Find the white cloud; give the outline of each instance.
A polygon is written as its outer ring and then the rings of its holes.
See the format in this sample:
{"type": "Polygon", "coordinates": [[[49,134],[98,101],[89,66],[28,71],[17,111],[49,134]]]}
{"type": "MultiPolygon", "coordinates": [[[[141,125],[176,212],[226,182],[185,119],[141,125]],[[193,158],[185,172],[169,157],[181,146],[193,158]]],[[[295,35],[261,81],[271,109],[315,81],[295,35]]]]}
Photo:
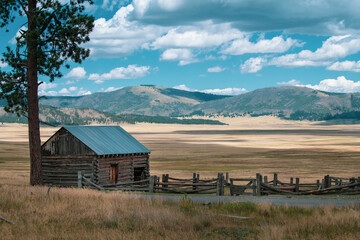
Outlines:
{"type": "Polygon", "coordinates": [[[40,84],[38,88],[38,95],[41,96],[48,95],[46,96],[51,96],[56,95],[56,92],[54,91],[47,91],[50,89],[56,88],[57,86],[57,84],[55,83],[48,83],[44,82],[40,84]]]}
{"type": "Polygon", "coordinates": [[[79,87],[71,86],[73,87],[69,87],[69,91],[73,92],[77,90],[78,88],[79,87]]]}
{"type": "Polygon", "coordinates": [[[216,24],[211,21],[205,21],[191,26],[180,26],[169,30],[167,34],[156,39],[150,46],[155,49],[164,48],[199,48],[216,47],[221,45],[231,40],[243,37],[243,33],[236,29],[231,27],[231,23],[216,24]]]}
{"type": "MultiPolygon", "coordinates": [[[[91,94],[91,92],[85,89],[76,87],[77,86],[72,86],[68,88],[62,88],[61,90],[57,91],[51,91],[43,92],[43,94],[41,95],[52,96],[79,96],[91,94]]],[[[46,87],[49,88],[53,88],[54,86],[48,86],[46,87]]],[[[55,88],[56,86],[55,84],[55,88]]]]}
{"type": "Polygon", "coordinates": [[[142,24],[136,21],[129,21],[128,18],[134,10],[133,4],[130,4],[125,7],[120,8],[111,19],[107,20],[104,18],[100,18],[95,21],[95,26],[93,31],[90,35],[90,42],[85,45],[90,48],[92,58],[106,57],[104,58],[119,57],[130,54],[135,50],[142,48],[144,44],[154,40],[169,30],[171,27],[164,27],[147,24],[142,24]]]}
{"type": "Polygon", "coordinates": [[[297,86],[301,84],[301,82],[297,80],[293,79],[291,80],[290,80],[287,82],[277,82],[278,85],[284,85],[297,86]]]}
{"type": "Polygon", "coordinates": [[[242,94],[247,92],[248,91],[244,88],[226,88],[224,89],[210,89],[202,90],[201,92],[213,94],[220,95],[237,95],[242,94]]]}
{"type": "Polygon", "coordinates": [[[8,42],[14,45],[17,43],[16,38],[20,37],[21,36],[21,32],[26,31],[27,29],[27,27],[23,26],[16,32],[15,36],[8,42]]]}
{"type": "Polygon", "coordinates": [[[95,4],[90,4],[89,2],[85,2],[84,4],[85,8],[85,11],[89,13],[94,14],[98,8],[99,6],[95,4]]]}
{"type": "Polygon", "coordinates": [[[105,80],[122,79],[133,79],[140,78],[144,77],[149,74],[150,67],[148,66],[144,66],[128,65],[128,67],[121,67],[113,69],[108,73],[100,74],[102,75],[96,74],[90,74],[90,75],[88,79],[94,81],[99,84],[104,82],[105,80]]]}
{"type": "Polygon", "coordinates": [[[188,91],[196,91],[198,90],[193,90],[187,87],[187,86],[183,84],[181,85],[175,86],[172,88],[176,89],[188,91]]]}
{"type": "Polygon", "coordinates": [[[76,95],[78,96],[89,95],[91,94],[91,91],[85,90],[87,89],[80,88],[76,95]]]}
{"type": "Polygon", "coordinates": [[[124,88],[122,87],[111,87],[113,86],[109,87],[106,89],[102,91],[106,92],[110,92],[118,90],[124,88]]]}
{"type": "Polygon", "coordinates": [[[151,0],[133,0],[133,4],[135,8],[135,12],[137,16],[142,16],[146,12],[149,7],[151,0]]]}
{"type": "Polygon", "coordinates": [[[292,67],[315,66],[327,66],[333,64],[327,68],[330,70],[337,70],[358,71],[359,67],[359,63],[346,61],[344,62],[337,62],[332,64],[335,60],[360,52],[360,35],[347,35],[343,36],[333,36],[324,41],[322,46],[315,51],[303,50],[295,54],[289,54],[269,59],[269,56],[257,57],[248,59],[241,67],[241,73],[253,73],[261,70],[265,66],[292,67]]]}
{"type": "Polygon", "coordinates": [[[181,66],[196,62],[198,61],[193,54],[191,50],[187,49],[166,49],[162,54],[160,58],[160,60],[165,61],[179,61],[179,65],[181,66]]]}
{"type": "Polygon", "coordinates": [[[197,92],[201,92],[210,94],[221,95],[237,95],[242,94],[247,92],[248,91],[244,88],[234,88],[216,89],[209,89],[201,90],[191,89],[185,85],[183,84],[181,85],[175,86],[172,88],[176,89],[188,91],[197,92]]]}
{"type": "Polygon", "coordinates": [[[64,83],[67,85],[75,84],[77,81],[72,80],[68,80],[64,83]]]}
{"type": "Polygon", "coordinates": [[[296,54],[289,54],[271,59],[267,65],[286,66],[296,67],[303,66],[325,66],[331,64],[331,62],[338,59],[343,58],[349,55],[354,54],[360,51],[360,36],[356,35],[347,35],[343,36],[334,36],[327,39],[320,48],[313,52],[309,50],[304,50],[296,54]]]}
{"type": "Polygon", "coordinates": [[[344,76],[340,76],[336,78],[338,79],[327,79],[323,80],[317,85],[305,85],[305,87],[307,87],[323,91],[331,92],[350,93],[356,92],[360,92],[360,81],[354,82],[356,81],[351,80],[347,80],[344,76]]]}
{"type": "Polygon", "coordinates": [[[176,0],[178,1],[170,0],[157,0],[158,3],[161,8],[167,11],[173,11],[177,9],[181,6],[182,6],[183,2],[182,0],[176,0]]]}
{"type": "Polygon", "coordinates": [[[4,62],[0,61],[0,68],[4,68],[8,66],[8,64],[4,62]]]}
{"type": "Polygon", "coordinates": [[[69,78],[78,79],[76,80],[82,79],[86,77],[86,72],[84,68],[82,67],[77,67],[75,68],[74,68],[68,73],[63,77],[65,78],[69,78]]]}
{"type": "Polygon", "coordinates": [[[327,68],[328,70],[339,71],[345,71],[360,72],[360,61],[345,61],[341,62],[336,62],[331,65],[328,67],[327,68]]]}
{"type": "Polygon", "coordinates": [[[298,42],[300,41],[290,38],[284,40],[282,36],[278,36],[271,39],[262,39],[255,43],[249,41],[249,36],[243,38],[234,40],[231,44],[222,51],[222,53],[232,55],[241,55],[247,53],[279,53],[284,52],[288,50],[294,46],[301,46],[304,45],[298,42]]]}
{"type": "Polygon", "coordinates": [[[213,0],[209,1],[179,0],[134,0],[133,3],[135,10],[134,18],[138,21],[149,24],[156,24],[166,26],[173,25],[185,25],[191,22],[199,22],[211,19],[219,23],[231,22],[233,26],[243,31],[254,32],[265,31],[269,32],[274,31],[284,30],[288,32],[303,33],[308,33],[326,35],[342,34],[345,32],[359,32],[360,26],[358,23],[360,19],[358,12],[360,5],[360,1],[348,0],[327,1],[323,0],[310,0],[302,1],[296,0],[276,1],[275,5],[273,1],[265,0],[256,0],[258,1],[246,0],[239,1],[233,0],[213,0]]]}
{"type": "Polygon", "coordinates": [[[68,89],[64,88],[62,89],[58,92],[58,93],[62,95],[69,95],[70,93],[70,91],[68,89]]]}
{"type": "Polygon", "coordinates": [[[255,73],[261,70],[264,65],[266,65],[268,59],[260,57],[255,57],[257,58],[252,58],[248,59],[245,63],[240,66],[241,73],[255,73]]]}
{"type": "Polygon", "coordinates": [[[123,0],[104,0],[102,6],[101,4],[101,8],[102,8],[109,11],[113,11],[115,9],[113,8],[117,8],[127,2],[123,0]]]}
{"type": "Polygon", "coordinates": [[[226,68],[221,68],[220,66],[216,66],[214,67],[208,68],[207,71],[210,72],[217,72],[215,73],[221,72],[226,70],[226,68]]]}

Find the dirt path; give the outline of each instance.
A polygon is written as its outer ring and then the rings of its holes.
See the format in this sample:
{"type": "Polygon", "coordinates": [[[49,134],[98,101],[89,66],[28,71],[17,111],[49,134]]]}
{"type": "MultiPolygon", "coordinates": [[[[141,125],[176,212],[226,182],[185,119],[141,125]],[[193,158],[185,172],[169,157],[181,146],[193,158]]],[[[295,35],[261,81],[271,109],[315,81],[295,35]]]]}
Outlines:
{"type": "MultiPolygon", "coordinates": [[[[290,206],[317,207],[329,205],[333,205],[337,207],[342,207],[350,205],[360,205],[360,198],[347,196],[343,197],[339,196],[329,197],[318,196],[308,197],[301,197],[273,196],[266,196],[262,197],[248,196],[233,197],[229,196],[186,196],[192,201],[206,204],[210,203],[223,202],[245,202],[262,203],[266,203],[283,206],[286,205],[290,206]]],[[[141,195],[141,197],[154,199],[159,198],[164,200],[175,201],[180,201],[184,196],[164,195],[141,195]]]]}

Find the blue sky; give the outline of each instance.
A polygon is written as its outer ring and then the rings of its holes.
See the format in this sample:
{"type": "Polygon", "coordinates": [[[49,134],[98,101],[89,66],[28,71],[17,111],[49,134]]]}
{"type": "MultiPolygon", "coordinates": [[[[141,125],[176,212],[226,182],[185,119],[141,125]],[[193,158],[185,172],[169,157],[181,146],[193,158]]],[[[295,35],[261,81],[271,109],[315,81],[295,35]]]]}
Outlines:
{"type": "MultiPolygon", "coordinates": [[[[219,94],[239,94],[256,89],[274,86],[295,85],[335,92],[360,92],[360,1],[348,0],[217,0],[96,0],[95,5],[87,7],[87,11],[95,16],[95,27],[90,36],[91,41],[85,45],[92,50],[90,57],[80,65],[72,63],[70,69],[63,69],[64,77],[50,84],[43,78],[44,83],[40,86],[39,95],[82,95],[97,92],[115,90],[122,87],[147,84],[219,94]]],[[[21,25],[18,21],[9,26],[9,33],[0,32],[0,49],[2,53],[6,45],[13,46],[12,40],[21,25]]],[[[6,71],[11,70],[4,63],[0,63],[1,70],[6,71]]]]}

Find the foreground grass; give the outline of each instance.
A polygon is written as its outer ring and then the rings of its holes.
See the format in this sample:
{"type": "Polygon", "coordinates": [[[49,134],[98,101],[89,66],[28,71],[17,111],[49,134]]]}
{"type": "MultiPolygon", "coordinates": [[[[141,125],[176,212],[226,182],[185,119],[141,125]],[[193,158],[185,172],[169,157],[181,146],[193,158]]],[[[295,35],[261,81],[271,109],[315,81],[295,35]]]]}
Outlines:
{"type": "Polygon", "coordinates": [[[47,188],[43,187],[17,186],[5,184],[0,186],[0,215],[16,223],[16,226],[0,221],[0,233],[1,239],[360,239],[360,207],[337,208],[330,206],[319,208],[281,207],[265,204],[258,205],[250,203],[231,203],[203,205],[191,202],[185,198],[179,203],[159,200],[144,199],[138,196],[122,193],[107,193],[84,189],[71,189],[55,188],[51,189],[49,196],[46,196],[47,188]],[[230,216],[238,216],[251,217],[250,221],[237,219],[230,216]]]}

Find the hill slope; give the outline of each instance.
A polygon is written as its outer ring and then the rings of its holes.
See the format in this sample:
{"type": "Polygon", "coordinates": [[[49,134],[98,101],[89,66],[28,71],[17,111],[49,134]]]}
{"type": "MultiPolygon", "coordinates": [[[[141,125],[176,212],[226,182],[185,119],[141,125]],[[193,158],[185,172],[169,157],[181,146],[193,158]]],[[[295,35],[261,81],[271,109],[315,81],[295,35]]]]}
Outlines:
{"type": "Polygon", "coordinates": [[[220,99],[228,97],[197,92],[192,92],[169,88],[154,86],[136,86],[123,88],[116,91],[105,93],[96,93],[89,95],[78,97],[48,97],[48,99],[41,99],[41,104],[57,107],[82,108],[90,108],[114,114],[126,113],[155,116],[176,116],[191,112],[194,107],[199,104],[208,101],[220,99]]]}
{"type": "Polygon", "coordinates": [[[277,87],[260,89],[240,95],[232,97],[204,103],[198,105],[197,110],[201,111],[205,114],[215,114],[224,115],[239,114],[262,115],[269,114],[278,115],[285,118],[289,118],[299,120],[303,119],[318,120],[325,118],[327,116],[360,109],[360,94],[358,93],[353,94],[329,93],[308,88],[302,87],[288,87],[277,87]]]}
{"type": "Polygon", "coordinates": [[[48,97],[48,99],[41,99],[41,104],[48,105],[60,108],[93,109],[109,114],[113,115],[130,114],[150,116],[164,116],[209,115],[243,115],[248,114],[253,116],[264,115],[275,115],[284,118],[298,120],[306,119],[311,120],[319,120],[328,119],[336,114],[341,117],[343,113],[360,111],[360,93],[344,94],[346,93],[330,93],[303,87],[285,86],[260,89],[240,95],[234,96],[223,96],[208,94],[197,92],[192,92],[156,86],[136,86],[134,87],[127,87],[113,92],[103,93],[97,93],[85,96],[77,97],[48,97]]]}
{"type": "MultiPolygon", "coordinates": [[[[150,116],[130,114],[124,114],[116,115],[91,109],[58,108],[44,105],[40,105],[40,112],[39,117],[42,122],[54,125],[78,125],[101,124],[109,124],[132,123],[140,122],[153,123],[182,124],[201,124],[220,125],[224,125],[224,123],[215,120],[191,119],[182,119],[160,116],[150,116]]],[[[15,114],[6,113],[2,107],[0,107],[0,122],[19,123],[27,123],[27,118],[23,117],[19,117],[15,114]]]]}

